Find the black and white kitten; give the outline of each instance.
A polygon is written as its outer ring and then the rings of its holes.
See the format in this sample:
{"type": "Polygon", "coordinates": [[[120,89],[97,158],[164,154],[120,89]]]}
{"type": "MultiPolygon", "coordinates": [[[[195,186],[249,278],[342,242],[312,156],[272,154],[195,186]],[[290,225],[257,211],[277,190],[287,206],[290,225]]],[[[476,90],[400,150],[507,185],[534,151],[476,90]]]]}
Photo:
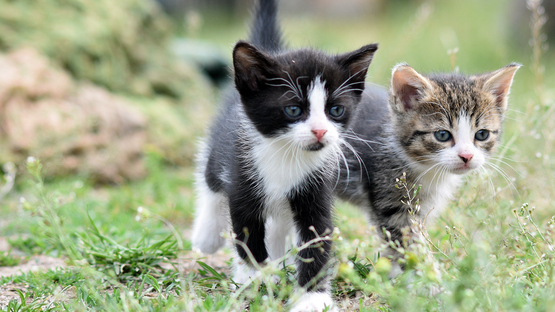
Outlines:
{"type": "MultiPolygon", "coordinates": [[[[300,244],[331,233],[333,229],[332,218],[333,189],[336,183],[341,150],[340,145],[359,104],[368,67],[377,48],[377,44],[370,44],[352,52],[338,55],[330,55],[311,49],[283,50],[280,31],[276,21],[276,5],[273,0],[261,0],[256,11],[251,33],[251,43],[239,41],[233,51],[233,60],[235,88],[228,96],[221,111],[212,124],[209,135],[199,157],[196,185],[198,197],[197,214],[193,228],[192,247],[206,253],[213,253],[225,243],[221,233],[227,231],[230,219],[235,239],[244,243],[257,263],[282,257],[286,251],[286,237],[293,231],[300,244]]],[[[303,249],[297,256],[311,261],[297,261],[297,277],[299,285],[309,291],[293,307],[292,311],[320,311],[333,305],[328,278],[322,275],[330,256],[331,241],[325,240],[317,247],[303,249]]],[[[234,280],[242,284],[256,273],[245,249],[236,243],[236,249],[240,259],[235,262],[234,280]]]]}
{"type": "MultiPolygon", "coordinates": [[[[503,121],[508,104],[508,96],[514,75],[520,65],[512,64],[493,72],[477,75],[447,74],[421,75],[405,63],[393,68],[390,91],[370,85],[365,91],[358,115],[347,141],[355,150],[345,148],[344,152],[348,160],[348,166],[342,166],[340,183],[335,192],[343,199],[362,207],[368,212],[371,222],[377,226],[380,234],[384,228],[391,234],[391,240],[402,241],[402,229],[411,225],[412,221],[429,221],[444,208],[460,184],[464,175],[472,171],[484,170],[491,155],[499,144],[503,121]],[[396,188],[396,179],[402,177],[405,172],[408,187],[422,185],[418,195],[420,210],[412,211],[403,201],[407,195],[406,190],[396,188]]],[[[390,275],[399,274],[399,270],[390,275]]]]}

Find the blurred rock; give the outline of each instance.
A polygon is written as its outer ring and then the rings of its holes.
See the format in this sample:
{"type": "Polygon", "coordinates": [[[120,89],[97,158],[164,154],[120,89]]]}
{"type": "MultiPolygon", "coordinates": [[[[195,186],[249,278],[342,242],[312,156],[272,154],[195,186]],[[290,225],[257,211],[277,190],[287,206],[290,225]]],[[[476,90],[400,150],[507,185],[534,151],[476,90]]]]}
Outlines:
{"type": "Polygon", "coordinates": [[[24,48],[5,55],[0,55],[0,122],[0,163],[11,161],[22,164],[29,155],[38,158],[44,163],[46,176],[59,176],[78,173],[86,174],[97,182],[121,182],[140,178],[146,174],[142,157],[143,149],[146,142],[146,119],[139,111],[122,98],[113,95],[104,89],[91,84],[81,83],[74,83],[68,74],[51,66],[47,58],[31,48],[24,48]]]}

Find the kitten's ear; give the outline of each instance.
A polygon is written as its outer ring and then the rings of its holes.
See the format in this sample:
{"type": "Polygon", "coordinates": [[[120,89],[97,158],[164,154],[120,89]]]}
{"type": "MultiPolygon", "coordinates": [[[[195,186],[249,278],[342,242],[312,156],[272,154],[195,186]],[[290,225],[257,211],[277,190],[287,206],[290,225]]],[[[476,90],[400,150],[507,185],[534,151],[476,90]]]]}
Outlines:
{"type": "Polygon", "coordinates": [[[516,63],[512,63],[498,70],[491,73],[480,76],[478,77],[484,80],[483,90],[492,94],[493,94],[496,100],[496,104],[504,111],[507,109],[508,103],[508,95],[512,84],[513,78],[516,72],[522,65],[516,63]]]}
{"type": "Polygon", "coordinates": [[[413,109],[418,102],[427,91],[432,89],[430,81],[425,77],[416,72],[413,68],[406,64],[401,64],[394,67],[392,74],[391,88],[395,100],[393,104],[393,108],[398,111],[404,112],[413,109]]]}
{"type": "Polygon", "coordinates": [[[235,82],[236,86],[240,93],[244,91],[256,91],[265,86],[267,79],[271,74],[275,65],[274,61],[267,55],[259,50],[255,46],[243,41],[239,41],[235,46],[233,52],[233,59],[235,82]]]}
{"type": "MultiPolygon", "coordinates": [[[[357,50],[348,53],[342,54],[336,56],[336,62],[348,71],[350,76],[350,82],[363,82],[365,81],[368,68],[373,58],[374,54],[378,48],[378,44],[370,44],[364,46],[357,50]]],[[[363,89],[363,85],[362,87],[359,89],[363,89]]]]}

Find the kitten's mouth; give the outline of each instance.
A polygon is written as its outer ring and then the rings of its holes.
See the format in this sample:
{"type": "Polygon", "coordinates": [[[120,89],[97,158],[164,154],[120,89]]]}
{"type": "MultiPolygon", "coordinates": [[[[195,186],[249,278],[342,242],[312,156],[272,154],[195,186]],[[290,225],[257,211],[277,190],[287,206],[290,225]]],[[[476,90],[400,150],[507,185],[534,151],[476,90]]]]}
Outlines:
{"type": "Polygon", "coordinates": [[[465,174],[475,169],[468,166],[461,166],[459,167],[453,168],[451,171],[456,174],[465,174]]]}
{"type": "Polygon", "coordinates": [[[324,148],[325,146],[324,144],[320,142],[316,142],[316,143],[311,144],[304,147],[305,150],[310,151],[318,151],[324,148]]]}

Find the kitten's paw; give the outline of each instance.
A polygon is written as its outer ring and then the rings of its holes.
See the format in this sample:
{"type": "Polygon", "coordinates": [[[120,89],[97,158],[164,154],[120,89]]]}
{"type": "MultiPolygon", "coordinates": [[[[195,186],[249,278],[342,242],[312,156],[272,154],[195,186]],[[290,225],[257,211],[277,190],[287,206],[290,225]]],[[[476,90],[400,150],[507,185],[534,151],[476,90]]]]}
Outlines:
{"type": "Polygon", "coordinates": [[[245,261],[241,260],[236,260],[234,264],[234,271],[233,278],[234,282],[238,283],[239,284],[243,284],[245,283],[256,276],[258,272],[254,267],[246,263],[245,261]]]}
{"type": "Polygon", "coordinates": [[[314,292],[310,292],[305,294],[301,297],[299,301],[294,304],[290,311],[293,312],[321,312],[325,310],[329,312],[337,312],[338,310],[334,303],[332,298],[328,293],[314,292]]]}
{"type": "Polygon", "coordinates": [[[389,279],[393,279],[395,278],[404,272],[400,265],[397,261],[392,261],[392,267],[388,275],[389,279]]]}
{"type": "Polygon", "coordinates": [[[209,231],[203,231],[196,228],[193,231],[192,240],[191,238],[192,244],[192,248],[193,250],[208,254],[212,254],[225,245],[225,239],[221,233],[216,233],[209,231]]]}
{"type": "MultiPolygon", "coordinates": [[[[281,278],[279,274],[263,275],[268,273],[268,271],[263,269],[269,264],[267,262],[258,265],[262,266],[262,271],[260,271],[253,266],[247,263],[243,260],[234,260],[233,269],[234,267],[233,277],[233,281],[238,284],[243,284],[247,282],[251,279],[264,279],[265,282],[275,284],[280,284],[281,278]]],[[[240,259],[238,255],[236,259],[240,259]]]]}

